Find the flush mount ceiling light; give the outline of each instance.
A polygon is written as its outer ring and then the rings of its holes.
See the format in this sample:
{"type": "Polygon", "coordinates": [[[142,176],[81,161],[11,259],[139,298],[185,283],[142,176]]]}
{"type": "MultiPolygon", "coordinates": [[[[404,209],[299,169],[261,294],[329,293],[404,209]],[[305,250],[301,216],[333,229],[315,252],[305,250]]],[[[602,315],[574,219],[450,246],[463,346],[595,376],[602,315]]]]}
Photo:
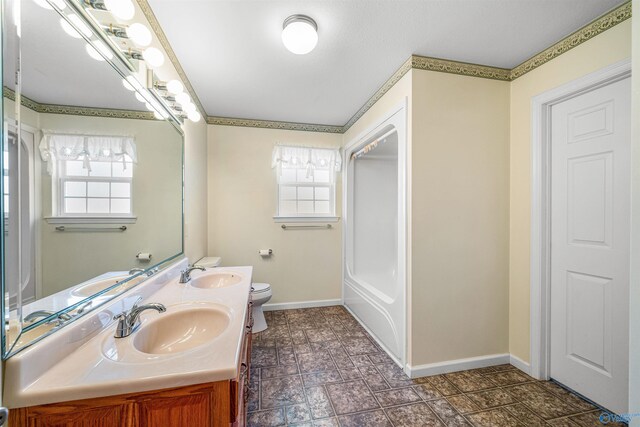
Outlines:
{"type": "Polygon", "coordinates": [[[285,20],[283,24],[282,39],[283,43],[288,50],[295,54],[301,55],[309,53],[314,49],[318,42],[317,25],[315,21],[306,15],[292,15],[285,20]]]}

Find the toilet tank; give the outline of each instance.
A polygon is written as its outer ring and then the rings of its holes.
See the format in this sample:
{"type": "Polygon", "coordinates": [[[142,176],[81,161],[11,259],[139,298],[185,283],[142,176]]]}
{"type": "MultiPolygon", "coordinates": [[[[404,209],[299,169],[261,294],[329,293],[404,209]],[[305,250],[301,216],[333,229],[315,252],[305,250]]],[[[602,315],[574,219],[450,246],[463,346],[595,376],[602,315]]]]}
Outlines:
{"type": "Polygon", "coordinates": [[[219,267],[221,264],[221,257],[216,257],[206,256],[208,257],[204,257],[197,261],[194,265],[209,268],[219,267]]]}

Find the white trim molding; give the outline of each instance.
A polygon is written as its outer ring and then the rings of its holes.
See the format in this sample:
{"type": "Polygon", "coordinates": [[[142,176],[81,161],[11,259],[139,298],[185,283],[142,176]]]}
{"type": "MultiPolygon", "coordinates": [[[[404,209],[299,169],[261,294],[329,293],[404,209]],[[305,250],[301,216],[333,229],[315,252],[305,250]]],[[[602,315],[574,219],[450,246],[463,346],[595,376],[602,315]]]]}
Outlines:
{"type": "Polygon", "coordinates": [[[413,366],[407,364],[405,371],[410,378],[416,378],[466,370],[481,368],[505,364],[509,364],[512,356],[507,353],[502,354],[497,354],[453,360],[413,366]]]}
{"type": "Polygon", "coordinates": [[[531,368],[530,363],[526,362],[518,357],[512,354],[511,354],[509,358],[509,363],[515,367],[522,371],[528,375],[531,375],[531,368]]]}
{"type": "Polygon", "coordinates": [[[550,183],[548,166],[550,162],[550,113],[553,105],[631,76],[631,59],[626,59],[536,96],[531,101],[532,118],[531,139],[531,221],[530,272],[530,375],[538,379],[549,379],[550,351],[550,245],[550,183]]]}
{"type": "Polygon", "coordinates": [[[317,300],[311,301],[293,302],[281,303],[267,304],[263,305],[263,311],[268,311],[283,310],[292,309],[322,307],[339,305],[343,305],[341,299],[331,299],[329,300],[317,300]]]}

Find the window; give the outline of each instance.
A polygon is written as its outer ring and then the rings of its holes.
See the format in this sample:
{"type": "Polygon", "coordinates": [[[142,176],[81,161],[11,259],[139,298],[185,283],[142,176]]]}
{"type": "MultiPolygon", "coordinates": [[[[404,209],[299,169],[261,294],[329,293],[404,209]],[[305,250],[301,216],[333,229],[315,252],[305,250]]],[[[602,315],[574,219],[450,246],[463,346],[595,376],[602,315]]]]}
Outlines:
{"type": "Polygon", "coordinates": [[[47,171],[52,177],[52,199],[53,203],[52,216],[61,218],[68,217],[103,218],[114,217],[120,219],[133,216],[132,195],[133,167],[137,160],[136,147],[132,137],[118,136],[63,134],[51,134],[45,133],[39,147],[43,161],[47,163],[47,171]]]}
{"type": "Polygon", "coordinates": [[[272,166],[277,169],[278,191],[278,198],[276,218],[304,218],[312,220],[316,218],[328,218],[335,217],[335,181],[336,173],[341,169],[341,157],[338,149],[328,149],[282,146],[275,146],[272,166]]]}
{"type": "Polygon", "coordinates": [[[115,216],[119,215],[130,216],[132,212],[132,188],[133,166],[131,158],[125,156],[121,161],[102,161],[91,162],[91,169],[85,168],[82,160],[59,160],[58,165],[58,189],[59,196],[58,216],[66,216],[90,215],[95,216],[115,216]]]}

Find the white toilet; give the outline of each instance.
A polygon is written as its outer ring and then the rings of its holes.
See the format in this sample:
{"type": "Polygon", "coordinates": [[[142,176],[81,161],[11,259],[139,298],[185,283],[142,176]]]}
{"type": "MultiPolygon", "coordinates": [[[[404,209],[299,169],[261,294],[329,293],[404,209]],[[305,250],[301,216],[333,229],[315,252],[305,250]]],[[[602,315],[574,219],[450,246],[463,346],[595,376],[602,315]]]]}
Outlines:
{"type": "MultiPolygon", "coordinates": [[[[252,332],[255,333],[265,330],[268,326],[265,319],[262,306],[264,304],[270,300],[272,296],[272,292],[269,284],[263,283],[252,283],[252,295],[253,307],[252,311],[254,322],[252,332]]],[[[203,257],[193,265],[205,267],[206,269],[218,267],[221,265],[221,257],[203,257]]]]}
{"type": "Polygon", "coordinates": [[[253,283],[252,286],[253,316],[254,322],[252,332],[255,333],[263,331],[268,328],[265,318],[262,305],[269,301],[273,295],[269,284],[263,283],[253,283]]]}

